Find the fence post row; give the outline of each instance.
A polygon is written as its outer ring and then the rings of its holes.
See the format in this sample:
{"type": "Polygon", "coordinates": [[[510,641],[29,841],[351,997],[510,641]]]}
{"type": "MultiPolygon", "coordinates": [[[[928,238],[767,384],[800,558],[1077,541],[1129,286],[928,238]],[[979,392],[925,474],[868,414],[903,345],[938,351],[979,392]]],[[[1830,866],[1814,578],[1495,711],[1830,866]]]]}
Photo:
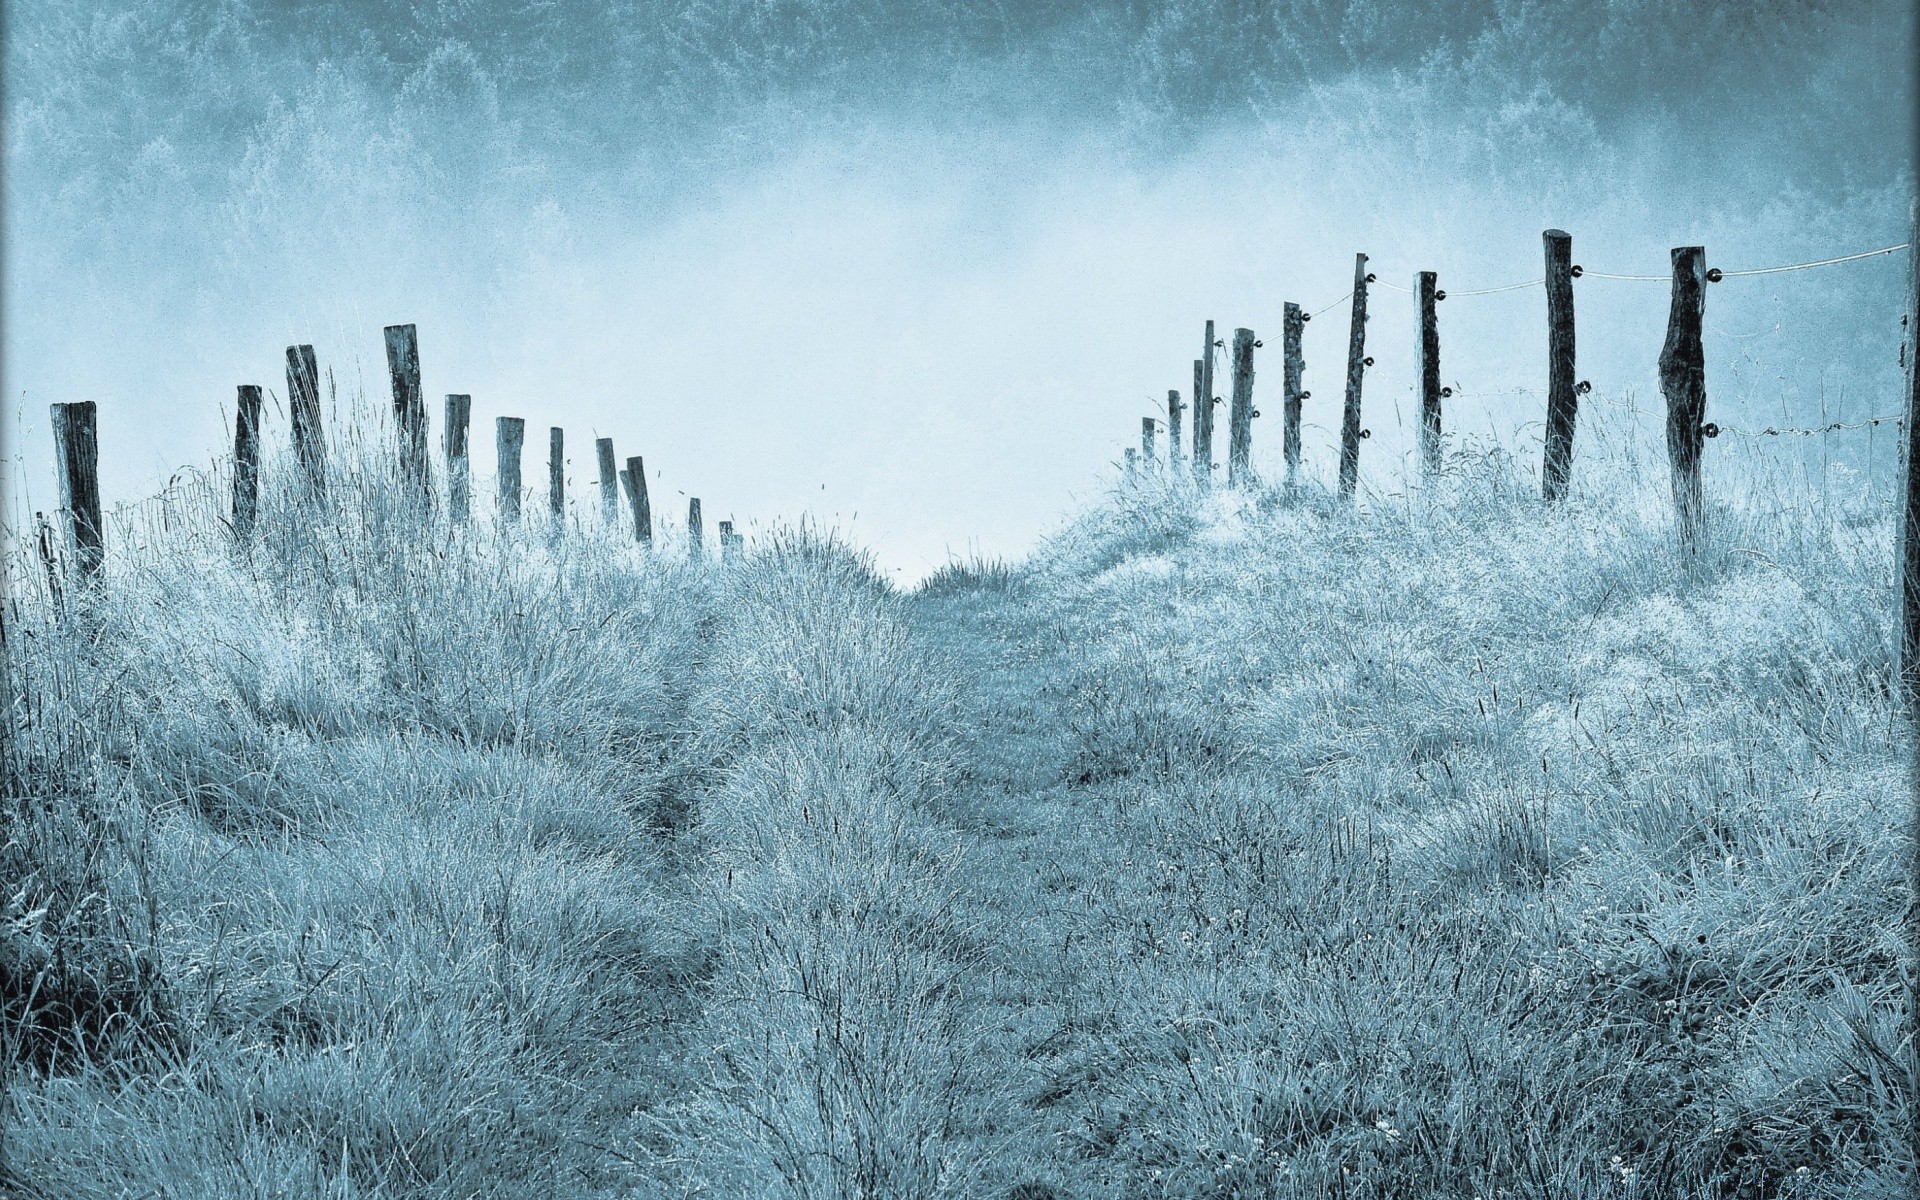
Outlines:
{"type": "Polygon", "coordinates": [[[642,457],[636,456],[627,458],[627,466],[623,476],[633,514],[636,540],[643,545],[650,546],[652,539],[651,515],[642,457]]]}
{"type": "Polygon", "coordinates": [[[446,394],[444,402],[443,442],[448,478],[448,506],[450,522],[456,526],[467,524],[470,513],[470,473],[469,434],[471,396],[463,394],[446,394]]]}
{"type": "Polygon", "coordinates": [[[416,329],[412,323],[384,327],[384,336],[396,425],[398,431],[401,473],[404,480],[419,497],[431,498],[426,412],[422,395],[416,329]]]}
{"type": "Polygon", "coordinates": [[[1437,322],[1437,272],[1416,272],[1415,284],[1417,324],[1416,371],[1420,401],[1420,448],[1423,473],[1430,478],[1440,471],[1442,419],[1442,395],[1437,322]]]}
{"type": "MultiPolygon", "coordinates": [[[[1899,666],[1903,697],[1910,717],[1920,723],[1920,363],[1920,277],[1920,202],[1910,209],[1909,285],[1905,445],[1904,449],[1905,497],[1900,548],[1901,630],[1899,666]]],[[[1916,858],[1915,868],[1920,871],[1920,858],[1916,858]]]]}
{"type": "Polygon", "coordinates": [[[688,561],[699,561],[703,556],[703,532],[701,502],[699,498],[690,498],[688,513],[688,561]]]}
{"type": "Polygon", "coordinates": [[[1350,323],[1350,332],[1339,475],[1339,494],[1350,501],[1357,490],[1359,442],[1366,435],[1361,426],[1361,406],[1364,369],[1371,362],[1364,357],[1367,287],[1370,277],[1366,271],[1367,255],[1359,252],[1356,256],[1350,323]]]}
{"type": "Polygon", "coordinates": [[[522,495],[522,454],[525,431],[525,419],[501,416],[496,419],[497,447],[497,481],[499,514],[504,521],[518,523],[521,519],[522,495]]]}
{"type": "Polygon", "coordinates": [[[287,347],[287,384],[293,441],[297,457],[306,477],[308,499],[321,499],[326,495],[325,445],[318,389],[317,363],[312,345],[296,345],[287,347]]]}
{"type": "Polygon", "coordinates": [[[1195,363],[1194,417],[1195,473],[1203,486],[1210,486],[1213,468],[1212,451],[1212,437],[1214,425],[1213,361],[1214,357],[1214,321],[1206,320],[1204,330],[1203,357],[1195,363]]]}
{"type": "Polygon", "coordinates": [[[619,516],[619,488],[613,442],[611,438],[597,438],[595,444],[599,473],[598,482],[604,517],[609,524],[617,523],[619,516]]]}
{"type": "Polygon", "coordinates": [[[1156,423],[1154,418],[1149,416],[1141,418],[1141,457],[1151,471],[1157,466],[1156,449],[1156,423]]]}
{"type": "Polygon", "coordinates": [[[104,559],[103,530],[97,466],[97,407],[93,400],[50,405],[60,481],[60,500],[68,519],[69,541],[77,570],[84,580],[99,573],[104,559]]]}
{"type": "Polygon", "coordinates": [[[1252,329],[1237,328],[1234,335],[1231,363],[1231,402],[1229,416],[1229,486],[1239,486],[1248,482],[1250,476],[1251,420],[1257,415],[1253,407],[1253,361],[1256,339],[1252,329]]]}
{"type": "Polygon", "coordinates": [[[1183,408],[1180,392],[1176,389],[1169,389],[1167,401],[1169,440],[1169,455],[1168,460],[1171,474],[1178,476],[1182,471],[1182,422],[1183,408]]]}
{"type": "Polygon", "coordinates": [[[565,510],[564,445],[564,430],[560,427],[550,427],[549,473],[549,508],[557,529],[564,521],[565,510]]]}
{"type": "Polygon", "coordinates": [[[1302,348],[1302,334],[1305,317],[1298,303],[1285,303],[1283,310],[1283,449],[1288,488],[1294,487],[1301,454],[1301,433],[1302,403],[1309,394],[1302,390],[1304,363],[1302,348]]]}
{"type": "Polygon", "coordinates": [[[1704,519],[1700,458],[1703,445],[1706,398],[1702,330],[1706,283],[1705,252],[1702,246],[1672,248],[1672,295],[1667,334],[1659,360],[1659,384],[1668,404],[1667,434],[1671,471],[1671,484],[1682,545],[1694,550],[1704,519]]]}
{"type": "Polygon", "coordinates": [[[232,496],[233,527],[237,539],[242,542],[250,540],[257,518],[260,469],[260,425],[262,410],[262,389],[256,385],[239,385],[234,430],[234,470],[232,496]]]}
{"type": "Polygon", "coordinates": [[[1553,503],[1563,499],[1568,489],[1577,413],[1577,398],[1575,378],[1575,330],[1570,235],[1563,230],[1551,229],[1542,232],[1545,258],[1545,287],[1548,310],[1548,396],[1542,488],[1543,499],[1553,503]]]}

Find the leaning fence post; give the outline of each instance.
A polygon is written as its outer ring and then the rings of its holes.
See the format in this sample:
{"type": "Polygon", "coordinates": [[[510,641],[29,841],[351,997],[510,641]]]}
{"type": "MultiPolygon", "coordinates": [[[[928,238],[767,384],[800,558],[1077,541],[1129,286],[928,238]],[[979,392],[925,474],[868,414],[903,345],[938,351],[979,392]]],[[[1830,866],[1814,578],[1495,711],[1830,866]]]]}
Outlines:
{"type": "Polygon", "coordinates": [[[501,416],[496,419],[498,509],[502,520],[517,524],[521,519],[522,495],[522,453],[526,422],[521,418],[501,416]]]}
{"type": "Polygon", "coordinates": [[[1706,399],[1702,329],[1706,283],[1704,247],[1675,247],[1671,252],[1673,276],[1671,305],[1666,339],[1659,360],[1659,381],[1668,406],[1667,434],[1671,471],[1671,483],[1681,541],[1689,551],[1695,547],[1704,519],[1700,461],[1703,444],[1706,399]]]}
{"type": "Polygon", "coordinates": [[[1229,486],[1238,486],[1248,481],[1250,474],[1251,421],[1256,414],[1253,405],[1254,351],[1256,340],[1252,329],[1238,328],[1235,332],[1231,359],[1232,382],[1229,434],[1229,486]]]}
{"type": "Polygon", "coordinates": [[[234,531],[237,539],[244,542],[250,539],[257,519],[260,463],[260,425],[262,410],[262,389],[256,385],[239,385],[234,431],[232,510],[234,531]]]}
{"type": "Polygon", "coordinates": [[[1157,467],[1156,446],[1156,420],[1149,416],[1141,418],[1141,457],[1149,472],[1157,467]]]}
{"type": "Polygon", "coordinates": [[[1283,453],[1289,490],[1294,486],[1301,455],[1301,435],[1302,403],[1309,395],[1302,388],[1304,365],[1302,346],[1302,332],[1306,318],[1298,304],[1286,303],[1283,308],[1283,453]]]}
{"type": "Polygon", "coordinates": [[[287,383],[292,434],[296,455],[306,477],[309,498],[318,499],[326,495],[325,445],[319,396],[317,364],[312,345],[287,346],[287,383]]]}
{"type": "Polygon", "coordinates": [[[1366,271],[1367,255],[1359,252],[1356,256],[1351,310],[1349,348],[1339,470],[1339,490],[1342,497],[1351,500],[1357,490],[1359,443],[1368,434],[1361,428],[1361,410],[1364,369],[1371,364],[1371,359],[1365,357],[1365,334],[1367,286],[1373,277],[1366,271]]]}
{"type": "Polygon", "coordinates": [[[549,452],[549,510],[555,522],[556,532],[563,525],[565,516],[564,433],[562,427],[550,427],[549,452]]]}
{"type": "Polygon", "coordinates": [[[1575,328],[1570,235],[1562,230],[1550,229],[1543,232],[1549,333],[1548,397],[1543,474],[1543,499],[1552,502],[1564,498],[1568,488],[1577,414],[1577,396],[1575,378],[1575,328]]]}
{"type": "Polygon", "coordinates": [[[469,432],[471,405],[470,396],[465,394],[447,394],[444,401],[443,448],[447,462],[449,519],[454,526],[468,523],[470,511],[470,475],[469,432]]]}
{"type": "Polygon", "coordinates": [[[1437,273],[1430,271],[1416,272],[1415,284],[1417,324],[1416,369],[1420,401],[1420,454],[1423,473],[1429,477],[1437,475],[1440,468],[1442,422],[1442,397],[1437,320],[1437,273]]]}
{"type": "Polygon", "coordinates": [[[610,523],[617,522],[619,515],[619,489],[613,443],[611,438],[598,438],[595,443],[599,472],[598,481],[604,517],[610,523]]]}
{"type": "Polygon", "coordinates": [[[636,538],[641,544],[651,546],[652,532],[650,506],[645,478],[643,457],[635,456],[627,458],[627,467],[624,474],[629,500],[633,513],[636,538]]]}
{"type": "Polygon", "coordinates": [[[430,496],[430,480],[426,414],[422,395],[416,329],[411,323],[384,327],[384,336],[396,426],[399,438],[399,455],[402,479],[417,496],[430,496]]]}
{"type": "Polygon", "coordinates": [[[104,559],[102,516],[98,482],[97,411],[94,401],[51,404],[61,503],[69,518],[69,536],[76,566],[83,579],[98,574],[104,559]]]}
{"type": "Polygon", "coordinates": [[[688,561],[700,561],[703,556],[703,532],[701,502],[699,498],[690,498],[688,514],[688,561]]]}
{"type": "Polygon", "coordinates": [[[1214,426],[1214,322],[1209,320],[1205,322],[1203,357],[1195,363],[1194,426],[1196,474],[1204,486],[1210,486],[1213,468],[1212,451],[1212,438],[1214,426]]]}
{"type": "Polygon", "coordinates": [[[1176,389],[1169,389],[1167,402],[1169,437],[1169,454],[1168,461],[1171,474],[1178,476],[1183,470],[1182,456],[1183,452],[1182,425],[1183,408],[1180,392],[1176,389]]]}
{"type": "Polygon", "coordinates": [[[1916,364],[1920,348],[1920,203],[1910,210],[1909,320],[1905,364],[1907,369],[1904,461],[1905,497],[1900,550],[1901,634],[1899,662],[1902,694],[1909,716],[1920,723],[1920,364],[1916,364]]]}

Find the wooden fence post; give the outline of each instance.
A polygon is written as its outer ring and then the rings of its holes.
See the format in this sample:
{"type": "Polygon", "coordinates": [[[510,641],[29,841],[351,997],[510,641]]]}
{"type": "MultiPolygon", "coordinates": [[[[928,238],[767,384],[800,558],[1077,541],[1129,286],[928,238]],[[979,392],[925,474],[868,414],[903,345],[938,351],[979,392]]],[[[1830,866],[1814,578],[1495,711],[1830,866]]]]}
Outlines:
{"type": "Polygon", "coordinates": [[[1253,393],[1255,335],[1251,329],[1237,328],[1234,336],[1231,365],[1232,376],[1229,433],[1229,486],[1239,486],[1249,481],[1251,475],[1250,466],[1251,423],[1254,416],[1253,393]]]}
{"type": "Polygon", "coordinates": [[[262,410],[262,389],[256,385],[239,385],[234,430],[232,511],[234,533],[241,543],[250,540],[257,519],[260,463],[260,426],[262,410]]]}
{"type": "Polygon", "coordinates": [[[522,453],[526,422],[521,418],[501,416],[496,419],[497,453],[498,458],[497,481],[499,515],[502,520],[517,524],[521,519],[523,485],[522,480],[522,453]]]}
{"type": "Polygon", "coordinates": [[[1180,392],[1176,389],[1169,389],[1167,402],[1169,437],[1169,462],[1170,474],[1177,476],[1183,472],[1183,408],[1180,392]]]}
{"type": "Polygon", "coordinates": [[[1339,474],[1339,492],[1344,499],[1352,500],[1357,490],[1359,451],[1359,443],[1366,434],[1361,425],[1361,412],[1364,369],[1372,363],[1365,355],[1365,334],[1367,287],[1372,278],[1366,270],[1367,255],[1359,252],[1356,256],[1350,323],[1350,331],[1339,474]]]}
{"type": "Polygon", "coordinates": [[[1437,319],[1437,272],[1416,272],[1415,284],[1417,324],[1416,371],[1420,401],[1420,449],[1423,474],[1430,478],[1439,473],[1441,463],[1442,397],[1437,319]]]}
{"type": "Polygon", "coordinates": [[[1214,422],[1214,322],[1208,319],[1205,323],[1203,358],[1196,361],[1194,409],[1195,464],[1196,474],[1204,486],[1210,486],[1213,468],[1212,449],[1214,422]]]}
{"type": "Polygon", "coordinates": [[[1294,486],[1301,455],[1301,434],[1302,404],[1309,394],[1302,390],[1304,363],[1302,348],[1302,333],[1306,318],[1298,304],[1286,303],[1283,308],[1283,453],[1289,489],[1294,486]]]}
{"type": "Polygon", "coordinates": [[[427,498],[431,493],[426,413],[422,394],[416,328],[412,323],[385,327],[384,335],[396,426],[399,438],[399,457],[402,480],[416,496],[427,498]]]}
{"type": "Polygon", "coordinates": [[[739,551],[739,540],[735,534],[733,521],[719,521],[718,528],[722,562],[732,562],[737,559],[739,551]]]}
{"type": "MultiPolygon", "coordinates": [[[[1901,633],[1899,663],[1902,695],[1910,717],[1920,724],[1920,364],[1915,363],[1920,357],[1920,203],[1910,209],[1909,314],[1905,364],[1907,368],[1904,460],[1905,490],[1901,543],[1899,549],[1901,602],[1899,612],[1901,633]]],[[[1916,758],[1920,761],[1920,746],[1916,746],[1916,758]]]]}
{"type": "Polygon", "coordinates": [[[562,427],[550,427],[549,472],[549,507],[557,531],[563,526],[565,515],[565,479],[564,434],[562,427]]]}
{"type": "Polygon", "coordinates": [[[598,480],[604,516],[609,523],[617,522],[619,515],[619,489],[613,443],[612,438],[598,438],[595,443],[599,472],[598,480]]]}
{"type": "Polygon", "coordinates": [[[703,532],[701,502],[699,498],[690,498],[688,514],[688,561],[700,561],[703,557],[703,532]]]}
{"type": "Polygon", "coordinates": [[[652,539],[651,514],[642,456],[628,457],[625,478],[628,495],[633,514],[636,539],[643,545],[650,546],[652,539]]]}
{"type": "Polygon", "coordinates": [[[97,575],[104,561],[103,528],[98,478],[97,409],[94,401],[51,404],[61,503],[68,517],[70,543],[77,569],[83,580],[97,575]]]}
{"type": "Polygon", "coordinates": [[[1575,327],[1570,235],[1559,229],[1544,230],[1545,283],[1548,311],[1548,397],[1543,474],[1543,498],[1551,503],[1563,499],[1568,489],[1577,415],[1577,396],[1575,378],[1575,327]]]}
{"type": "Polygon", "coordinates": [[[1156,420],[1149,416],[1141,419],[1141,456],[1149,472],[1157,468],[1156,445],[1156,420]]]}
{"type": "Polygon", "coordinates": [[[292,436],[297,458],[306,476],[309,498],[318,499],[326,495],[326,453],[318,386],[317,363],[312,345],[296,345],[287,347],[287,383],[292,436]]]}
{"type": "Polygon", "coordinates": [[[1667,434],[1671,471],[1671,484],[1681,541],[1686,550],[1695,549],[1704,518],[1700,460],[1703,443],[1706,399],[1702,329],[1706,284],[1705,253],[1703,246],[1675,247],[1671,252],[1673,276],[1669,324],[1659,362],[1659,384],[1668,404],[1667,434]]]}
{"type": "Polygon", "coordinates": [[[469,431],[471,407],[471,396],[464,394],[447,394],[444,401],[443,448],[446,458],[449,494],[449,515],[451,523],[457,526],[468,523],[470,512],[470,476],[469,431]]]}
{"type": "Polygon", "coordinates": [[[1124,451],[1125,473],[1128,478],[1134,477],[1138,470],[1138,450],[1133,447],[1127,447],[1124,451]]]}

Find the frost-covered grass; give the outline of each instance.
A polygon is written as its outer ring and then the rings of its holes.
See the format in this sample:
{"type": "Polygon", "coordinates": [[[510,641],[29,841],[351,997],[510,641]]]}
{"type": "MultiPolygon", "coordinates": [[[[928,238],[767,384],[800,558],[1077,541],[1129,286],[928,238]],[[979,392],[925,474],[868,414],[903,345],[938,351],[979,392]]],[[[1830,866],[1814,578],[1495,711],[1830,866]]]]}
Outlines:
{"type": "Polygon", "coordinates": [[[0,1161],[14,1190],[30,1196],[1476,1196],[1902,1196],[1911,1185],[1915,1054],[1902,997],[1912,738],[1887,693],[1891,525],[1876,505],[1810,506],[1769,485],[1722,504],[1703,553],[1681,561],[1659,504],[1602,472],[1574,504],[1545,512],[1497,456],[1458,456],[1439,487],[1351,512],[1314,487],[1204,494],[1151,477],[1120,485],[1023,564],[964,563],[903,594],[830,533],[785,530],[728,568],[639,551],[611,533],[424,529],[364,451],[336,462],[330,519],[308,521],[276,476],[259,542],[237,553],[207,490],[187,488],[119,518],[103,587],[53,600],[37,560],[17,554],[5,631],[9,729],[0,851],[0,1031],[10,1070],[0,1161]]]}

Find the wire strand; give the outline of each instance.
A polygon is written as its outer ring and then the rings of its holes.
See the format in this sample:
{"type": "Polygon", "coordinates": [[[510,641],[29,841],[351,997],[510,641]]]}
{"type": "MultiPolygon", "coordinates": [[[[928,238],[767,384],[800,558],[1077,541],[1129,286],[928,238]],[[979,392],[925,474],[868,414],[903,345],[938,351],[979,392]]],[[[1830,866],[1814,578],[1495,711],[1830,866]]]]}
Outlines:
{"type": "Polygon", "coordinates": [[[1904,416],[1893,414],[1869,418],[1856,422],[1833,422],[1823,426],[1810,428],[1768,427],[1757,430],[1745,430],[1724,426],[1718,427],[1718,432],[1735,436],[1757,437],[1770,436],[1813,436],[1839,431],[1873,428],[1885,423],[1904,425],[1904,416]]]}
{"type": "Polygon", "coordinates": [[[1493,294],[1523,289],[1541,285],[1545,282],[1544,278],[1518,283],[1489,288],[1461,291],[1448,290],[1446,294],[1450,298],[1458,298],[1493,294]]]}
{"type": "Polygon", "coordinates": [[[1351,290],[1334,301],[1310,314],[1311,317],[1317,317],[1326,313],[1337,307],[1352,297],[1353,293],[1351,290]]]}
{"type": "Polygon", "coordinates": [[[1754,269],[1722,271],[1722,277],[1749,276],[1760,275],[1825,266],[1883,255],[1910,248],[1911,243],[1901,243],[1878,249],[1810,262],[1754,269]]]}

